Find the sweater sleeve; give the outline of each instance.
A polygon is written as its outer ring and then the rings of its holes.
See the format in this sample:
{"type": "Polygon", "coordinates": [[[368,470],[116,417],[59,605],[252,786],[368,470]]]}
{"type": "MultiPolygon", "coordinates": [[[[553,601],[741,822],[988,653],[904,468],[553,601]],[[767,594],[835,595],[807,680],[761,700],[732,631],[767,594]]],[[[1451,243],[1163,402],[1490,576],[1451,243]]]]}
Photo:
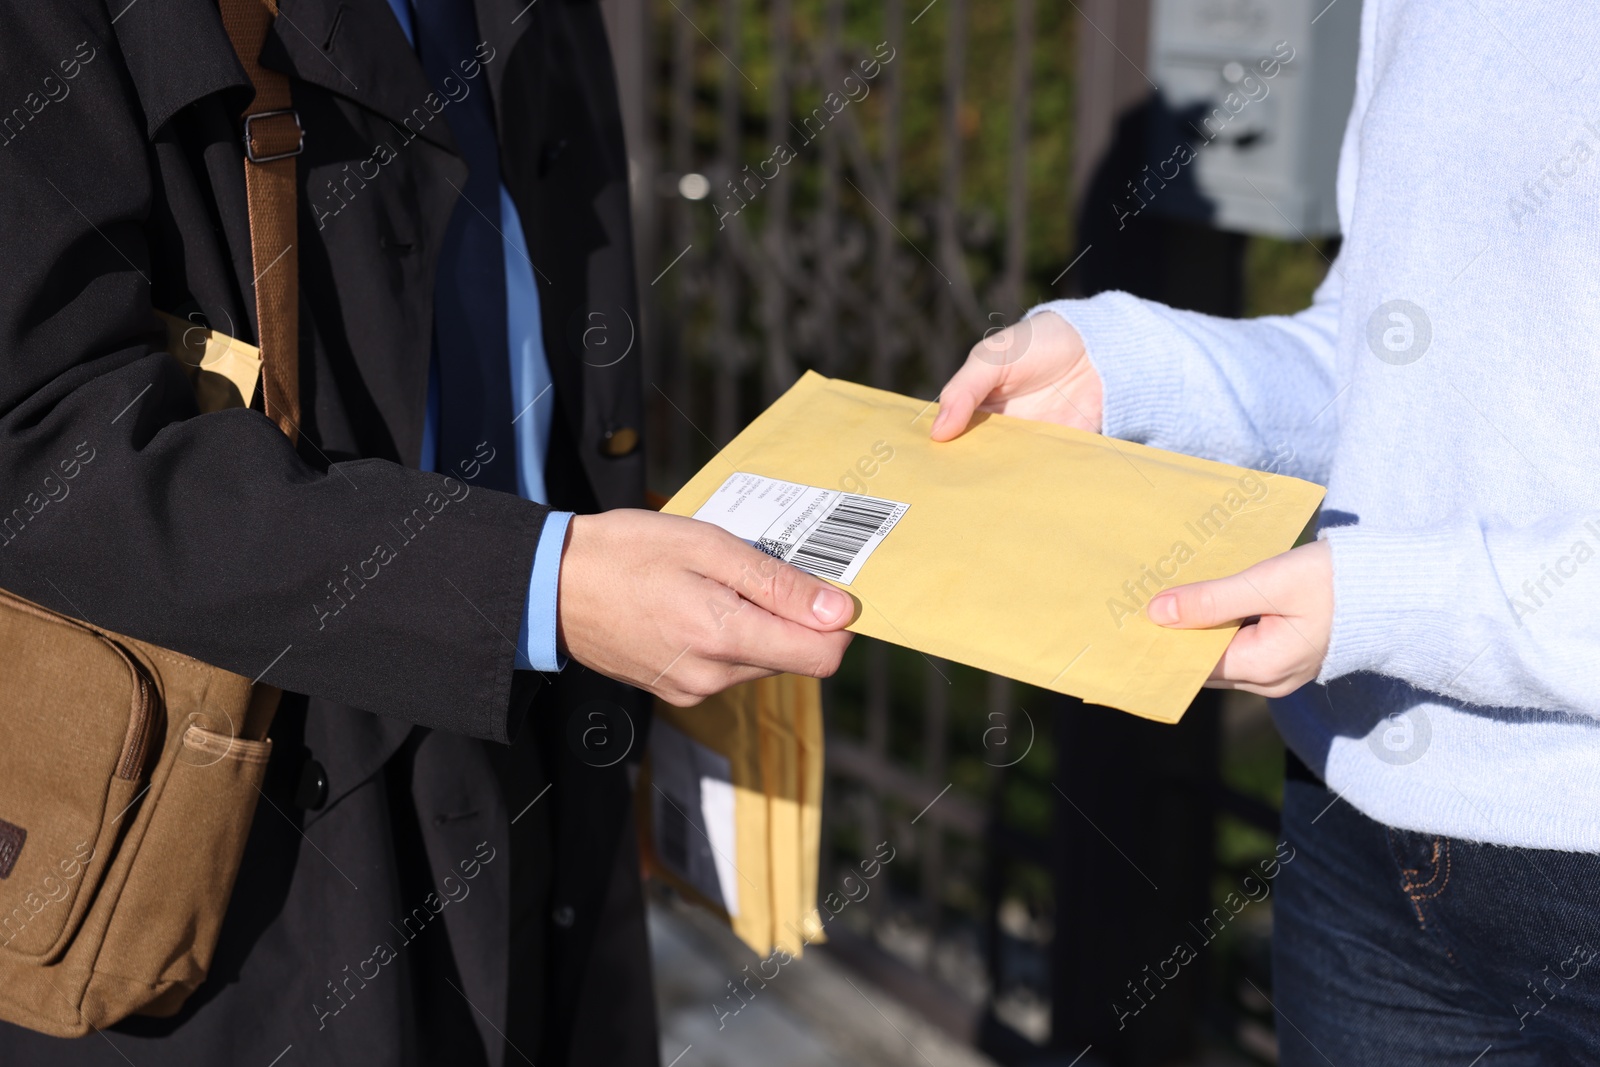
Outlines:
{"type": "Polygon", "coordinates": [[[1062,300],[1039,305],[1029,315],[1051,310],[1070,322],[1084,339],[1087,353],[1104,386],[1104,433],[1174,451],[1325,482],[1336,436],[1334,353],[1339,316],[1340,275],[1336,263],[1308,309],[1296,315],[1232,320],[1172,308],[1116,291],[1081,300],[1062,300]]]}
{"type": "Polygon", "coordinates": [[[1404,531],[1340,527],[1323,532],[1333,551],[1335,606],[1330,648],[1318,680],[1324,682],[1358,671],[1370,671],[1404,680],[1416,687],[1475,705],[1542,709],[1600,716],[1600,615],[1593,607],[1600,599],[1600,514],[1569,513],[1523,527],[1469,520],[1404,531]]]}

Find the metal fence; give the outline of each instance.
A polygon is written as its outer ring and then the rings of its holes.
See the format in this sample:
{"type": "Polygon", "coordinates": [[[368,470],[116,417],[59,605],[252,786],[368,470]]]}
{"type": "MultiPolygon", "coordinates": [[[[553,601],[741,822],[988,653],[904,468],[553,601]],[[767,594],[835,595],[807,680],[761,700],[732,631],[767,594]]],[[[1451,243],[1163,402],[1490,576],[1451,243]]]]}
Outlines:
{"type": "MultiPolygon", "coordinates": [[[[1027,305],[1073,286],[1073,189],[1088,179],[1071,151],[1079,28],[1076,6],[1036,5],[1035,0],[886,0],[873,6],[825,0],[606,0],[630,151],[640,271],[652,488],[672,491],[806,369],[930,398],[985,331],[1014,320],[1027,305]]],[[[1146,725],[901,649],[859,639],[827,695],[829,721],[824,882],[887,838],[901,850],[889,886],[844,917],[833,950],[962,1037],[1008,1062],[1100,1032],[1071,1001],[1108,986],[1161,931],[1114,945],[1105,928],[1147,922],[1149,908],[1193,915],[1210,901],[1214,814],[1219,804],[1266,828],[1274,814],[1220,787],[1215,703],[1199,706],[1181,730],[1153,736],[1146,725]],[[1128,871],[1106,872],[1106,846],[1132,838],[1140,839],[1141,869],[1170,888],[1149,900],[1128,871]]],[[[1204,995],[1173,993],[1151,1029],[1179,1030],[1177,1039],[1153,1039],[1115,1058],[1134,1063],[1190,1044],[1204,995]]]]}

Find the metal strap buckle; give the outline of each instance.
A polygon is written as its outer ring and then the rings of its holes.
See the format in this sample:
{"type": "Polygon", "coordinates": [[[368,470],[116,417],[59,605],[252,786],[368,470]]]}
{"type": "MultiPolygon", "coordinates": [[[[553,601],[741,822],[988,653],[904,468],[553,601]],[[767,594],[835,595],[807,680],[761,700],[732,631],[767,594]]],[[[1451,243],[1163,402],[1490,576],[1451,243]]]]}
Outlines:
{"type": "Polygon", "coordinates": [[[259,164],[292,157],[301,154],[304,146],[304,129],[300,122],[297,111],[289,109],[256,113],[245,116],[243,138],[246,156],[253,163],[259,164]],[[292,150],[268,155],[259,155],[255,152],[252,141],[252,125],[255,121],[288,115],[292,119],[299,134],[299,141],[292,150]]]}

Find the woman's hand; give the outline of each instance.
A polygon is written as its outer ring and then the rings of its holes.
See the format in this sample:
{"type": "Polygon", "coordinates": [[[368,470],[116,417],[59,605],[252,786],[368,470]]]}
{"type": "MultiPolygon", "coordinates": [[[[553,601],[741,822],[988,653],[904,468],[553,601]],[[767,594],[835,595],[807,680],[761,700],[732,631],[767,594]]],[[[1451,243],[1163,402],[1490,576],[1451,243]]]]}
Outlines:
{"type": "MultiPolygon", "coordinates": [[[[1328,651],[1333,603],[1331,550],[1325,542],[1314,542],[1267,560],[1231,577],[1178,587],[1158,594],[1145,609],[1152,622],[1175,628],[1204,628],[1249,620],[1235,636],[1208,680],[1209,688],[1235,688],[1271,697],[1284,696],[1315,678],[1328,651]]],[[[930,433],[934,441],[949,441],[964,432],[976,411],[989,411],[1101,432],[1104,388],[1075,327],[1053,312],[1043,312],[984,339],[973,347],[965,363],[940,392],[940,410],[930,433]]]]}
{"type": "Polygon", "coordinates": [[[1043,312],[1004,329],[973,346],[966,361],[941,391],[939,412],[930,433],[934,441],[949,441],[966,430],[975,411],[990,411],[1097,432],[1101,430],[1103,393],[1100,377],[1086,356],[1083,341],[1074,327],[1053,312],[1043,312]]]}
{"type": "Polygon", "coordinates": [[[1234,688],[1270,697],[1282,697],[1315,679],[1328,652],[1333,612],[1333,582],[1331,550],[1327,543],[1319,540],[1271,558],[1231,577],[1187,585],[1159,593],[1145,609],[1152,622],[1175,628],[1205,628],[1258,617],[1259,621],[1241,626],[1206,683],[1211,688],[1234,688]]]}

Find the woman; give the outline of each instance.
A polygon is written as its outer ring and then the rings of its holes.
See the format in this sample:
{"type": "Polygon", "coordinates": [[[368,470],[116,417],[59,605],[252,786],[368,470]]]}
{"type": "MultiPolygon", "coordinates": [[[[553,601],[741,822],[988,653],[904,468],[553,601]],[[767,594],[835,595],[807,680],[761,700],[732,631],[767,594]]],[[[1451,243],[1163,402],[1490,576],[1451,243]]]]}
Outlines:
{"type": "Polygon", "coordinates": [[[1163,591],[1146,608],[1152,622],[1186,628],[1245,620],[1209,683],[1268,695],[1291,754],[1283,823],[1297,857],[1281,878],[1273,968],[1284,1064],[1539,1064],[1600,1062],[1600,516],[1600,436],[1593,429],[1600,384],[1593,354],[1600,325],[1600,110],[1594,88],[1600,20],[1592,6],[1569,2],[1517,7],[1474,0],[1369,0],[1364,13],[1356,95],[1338,169],[1343,251],[1304,313],[1230,322],[1116,294],[1047,304],[974,351],[943,391],[934,439],[955,438],[979,409],[1072,425],[1151,445],[1312,478],[1329,486],[1318,539],[1231,577],[1163,591]]]}

